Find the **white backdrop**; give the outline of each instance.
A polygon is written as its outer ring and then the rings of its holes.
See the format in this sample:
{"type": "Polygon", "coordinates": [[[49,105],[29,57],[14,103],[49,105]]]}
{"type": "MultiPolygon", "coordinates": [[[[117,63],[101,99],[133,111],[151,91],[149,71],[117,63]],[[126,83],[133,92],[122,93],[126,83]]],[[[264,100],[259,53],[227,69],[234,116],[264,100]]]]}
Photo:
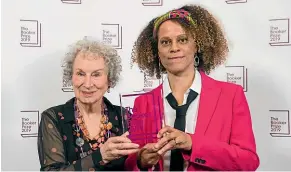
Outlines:
{"type": "Polygon", "coordinates": [[[240,84],[244,86],[251,111],[258,152],[261,162],[259,170],[291,170],[291,142],[289,110],[291,110],[291,93],[290,89],[291,79],[291,45],[290,36],[291,0],[195,0],[190,1],[182,0],[68,0],[2,0],[2,122],[2,170],[39,170],[36,138],[39,113],[49,107],[63,103],[73,96],[68,87],[62,83],[62,66],[61,61],[68,45],[85,36],[97,37],[116,47],[121,55],[123,68],[122,79],[115,89],[106,95],[114,104],[119,104],[119,92],[139,90],[145,87],[154,87],[160,82],[145,78],[136,68],[130,70],[130,56],[135,39],[143,27],[154,17],[174,8],[180,7],[186,3],[199,3],[211,10],[220,20],[223,25],[230,43],[230,51],[229,59],[225,65],[218,68],[210,75],[217,79],[240,84]]]}

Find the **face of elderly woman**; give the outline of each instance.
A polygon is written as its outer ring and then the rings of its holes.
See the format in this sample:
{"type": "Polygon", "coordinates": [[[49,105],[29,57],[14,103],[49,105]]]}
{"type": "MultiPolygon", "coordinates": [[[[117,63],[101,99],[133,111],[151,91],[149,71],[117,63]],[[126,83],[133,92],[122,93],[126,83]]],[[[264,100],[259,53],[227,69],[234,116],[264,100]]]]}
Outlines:
{"type": "Polygon", "coordinates": [[[104,58],[92,53],[85,53],[81,52],[79,53],[78,53],[75,59],[73,67],[73,72],[72,81],[75,95],[77,99],[83,103],[88,104],[90,104],[95,103],[101,99],[107,90],[108,88],[108,76],[104,58]]]}
{"type": "Polygon", "coordinates": [[[186,33],[183,28],[179,23],[168,20],[161,24],[159,28],[158,35],[158,52],[161,63],[165,67],[167,71],[171,73],[176,74],[189,70],[194,70],[194,56],[197,51],[195,42],[192,36],[186,33]]]}

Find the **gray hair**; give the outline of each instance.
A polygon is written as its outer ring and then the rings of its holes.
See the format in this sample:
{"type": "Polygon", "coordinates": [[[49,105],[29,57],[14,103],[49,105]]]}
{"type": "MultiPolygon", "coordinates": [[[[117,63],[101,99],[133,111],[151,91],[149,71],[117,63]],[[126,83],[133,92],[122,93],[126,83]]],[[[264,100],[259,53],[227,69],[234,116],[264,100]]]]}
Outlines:
{"type": "Polygon", "coordinates": [[[121,60],[120,56],[118,54],[116,49],[99,41],[93,40],[88,40],[85,36],[83,40],[81,40],[77,41],[77,42],[70,46],[70,50],[66,53],[64,60],[63,73],[63,82],[67,83],[71,85],[72,84],[73,66],[76,57],[79,52],[90,52],[95,54],[104,58],[106,67],[107,67],[108,71],[108,79],[111,88],[115,87],[118,81],[119,81],[121,70],[122,72],[121,60]]]}

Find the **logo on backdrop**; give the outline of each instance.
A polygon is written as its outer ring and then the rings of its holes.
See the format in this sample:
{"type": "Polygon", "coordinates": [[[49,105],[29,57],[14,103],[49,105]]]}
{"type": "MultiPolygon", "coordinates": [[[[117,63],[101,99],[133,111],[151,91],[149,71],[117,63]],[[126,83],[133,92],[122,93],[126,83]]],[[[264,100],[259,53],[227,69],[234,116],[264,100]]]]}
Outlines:
{"type": "Polygon", "coordinates": [[[160,85],[163,81],[163,76],[159,79],[158,79],[154,76],[152,76],[152,77],[145,74],[144,75],[144,90],[152,89],[155,88],[160,85]]]}
{"type": "Polygon", "coordinates": [[[269,44],[272,46],[289,46],[291,45],[290,40],[290,19],[288,18],[284,18],[286,19],[270,19],[270,40],[269,44]]]}
{"type": "Polygon", "coordinates": [[[142,0],[142,5],[145,6],[162,6],[163,4],[163,0],[142,0]]]}
{"type": "Polygon", "coordinates": [[[37,110],[32,110],[30,111],[21,111],[22,115],[21,116],[21,135],[23,138],[34,137],[38,137],[39,119],[39,111],[37,110]]]}
{"type": "Polygon", "coordinates": [[[20,20],[20,26],[21,32],[20,45],[23,47],[41,47],[41,39],[42,35],[41,30],[41,22],[40,24],[38,20],[20,20]]]}
{"type": "Polygon", "coordinates": [[[247,3],[247,0],[226,0],[225,2],[228,4],[232,4],[243,3],[247,3]]]}
{"type": "Polygon", "coordinates": [[[273,137],[291,137],[290,128],[290,115],[289,110],[269,110],[270,114],[269,119],[270,117],[270,135],[273,137]]]}
{"type": "Polygon", "coordinates": [[[82,2],[81,1],[83,0],[60,0],[63,2],[61,3],[70,4],[81,4],[82,2]]]}
{"type": "MultiPolygon", "coordinates": [[[[71,83],[66,81],[63,76],[62,81],[62,91],[65,92],[73,92],[73,88],[71,83]]],[[[67,66],[64,66],[67,64],[63,64],[61,67],[63,68],[67,66]]]]}
{"type": "Polygon", "coordinates": [[[122,26],[121,26],[118,24],[102,24],[102,37],[103,43],[107,44],[117,49],[122,49],[122,26]]]}
{"type": "Polygon", "coordinates": [[[244,89],[245,93],[246,92],[248,91],[248,87],[247,70],[248,69],[243,66],[226,66],[226,74],[225,78],[227,82],[236,84],[241,85],[244,89]]]}

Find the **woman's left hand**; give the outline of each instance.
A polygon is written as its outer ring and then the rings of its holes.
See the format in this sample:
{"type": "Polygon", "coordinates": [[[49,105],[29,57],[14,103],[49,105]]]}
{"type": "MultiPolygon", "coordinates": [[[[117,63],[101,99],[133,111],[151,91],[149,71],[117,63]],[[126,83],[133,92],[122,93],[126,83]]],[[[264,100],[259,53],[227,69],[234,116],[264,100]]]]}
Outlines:
{"type": "Polygon", "coordinates": [[[154,147],[158,152],[159,155],[162,155],[169,150],[178,149],[182,149],[187,151],[191,150],[192,146],[192,140],[190,135],[186,133],[171,127],[167,126],[160,130],[157,136],[159,140],[154,147]]]}

